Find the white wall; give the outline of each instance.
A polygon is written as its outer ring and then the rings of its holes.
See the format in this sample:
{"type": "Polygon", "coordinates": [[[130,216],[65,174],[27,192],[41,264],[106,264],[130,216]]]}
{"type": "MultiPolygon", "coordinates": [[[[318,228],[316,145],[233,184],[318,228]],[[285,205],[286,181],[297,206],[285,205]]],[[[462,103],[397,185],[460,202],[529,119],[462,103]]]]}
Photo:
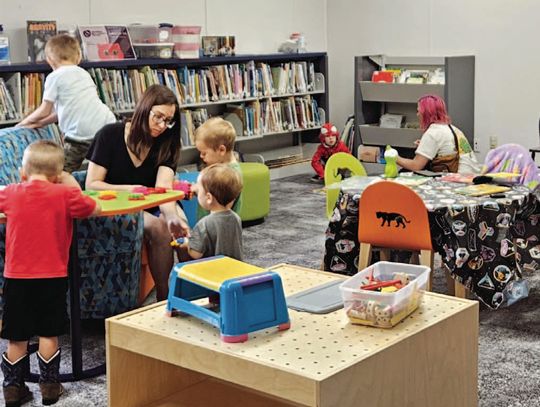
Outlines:
{"type": "Polygon", "coordinates": [[[538,50],[540,2],[533,0],[508,1],[504,0],[395,0],[384,2],[373,0],[327,0],[328,40],[332,120],[341,126],[347,115],[353,111],[353,55],[384,54],[398,56],[476,55],[475,102],[475,133],[481,152],[485,153],[489,147],[489,136],[498,135],[499,144],[517,142],[525,146],[539,145],[538,122],[540,114],[540,75],[536,74],[540,63],[540,54],[538,50]]]}
{"type": "Polygon", "coordinates": [[[280,43],[289,37],[291,32],[298,31],[305,33],[310,51],[326,51],[326,0],[279,0],[265,1],[243,0],[62,0],[0,0],[0,21],[10,38],[11,46],[11,58],[13,62],[25,62],[27,58],[26,20],[56,20],[60,28],[81,24],[109,24],[152,23],[167,22],[183,25],[201,25],[203,35],[236,35],[236,50],[238,54],[259,53],[275,53],[280,43]]]}

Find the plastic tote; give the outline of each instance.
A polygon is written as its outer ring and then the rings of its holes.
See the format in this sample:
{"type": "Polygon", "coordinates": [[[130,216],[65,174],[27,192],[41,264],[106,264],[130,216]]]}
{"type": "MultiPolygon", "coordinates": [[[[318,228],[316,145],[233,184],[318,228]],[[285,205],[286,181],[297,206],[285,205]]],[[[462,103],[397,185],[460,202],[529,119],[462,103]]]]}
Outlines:
{"type": "Polygon", "coordinates": [[[429,267],[389,262],[377,262],[346,280],[340,287],[346,313],[352,323],[387,328],[394,326],[415,310],[418,306],[428,282],[429,276],[431,271],[429,267]],[[395,292],[381,292],[359,289],[371,275],[378,280],[392,280],[394,273],[407,273],[410,281],[407,285],[395,292]]]}

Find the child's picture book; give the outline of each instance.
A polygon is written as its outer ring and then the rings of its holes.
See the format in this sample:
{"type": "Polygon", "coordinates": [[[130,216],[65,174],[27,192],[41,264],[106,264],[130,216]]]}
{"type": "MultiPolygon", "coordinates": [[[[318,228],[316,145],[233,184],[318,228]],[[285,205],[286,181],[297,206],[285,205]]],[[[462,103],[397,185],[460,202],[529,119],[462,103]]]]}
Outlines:
{"type": "Polygon", "coordinates": [[[508,191],[511,188],[504,186],[489,184],[478,184],[476,185],[471,185],[455,189],[455,193],[471,196],[478,196],[489,195],[508,191]]]}
{"type": "Polygon", "coordinates": [[[135,59],[136,57],[127,28],[126,26],[117,26],[94,25],[90,26],[79,26],[78,28],[82,43],[83,53],[86,60],[91,61],[122,60],[120,59],[135,59]]]}
{"type": "Polygon", "coordinates": [[[27,23],[28,58],[29,62],[46,62],[45,51],[45,45],[49,38],[57,34],[57,26],[56,21],[48,20],[28,20],[27,23]]]}

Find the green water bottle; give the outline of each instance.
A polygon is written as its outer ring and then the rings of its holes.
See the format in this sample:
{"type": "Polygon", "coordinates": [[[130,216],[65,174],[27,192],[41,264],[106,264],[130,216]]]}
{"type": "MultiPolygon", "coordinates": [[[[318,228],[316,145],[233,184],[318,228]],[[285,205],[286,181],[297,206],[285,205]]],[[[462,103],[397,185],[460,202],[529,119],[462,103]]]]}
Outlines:
{"type": "Polygon", "coordinates": [[[397,150],[393,149],[390,145],[387,145],[384,155],[385,161],[386,161],[384,174],[386,178],[393,178],[397,177],[398,173],[397,160],[398,154],[397,150]]]}

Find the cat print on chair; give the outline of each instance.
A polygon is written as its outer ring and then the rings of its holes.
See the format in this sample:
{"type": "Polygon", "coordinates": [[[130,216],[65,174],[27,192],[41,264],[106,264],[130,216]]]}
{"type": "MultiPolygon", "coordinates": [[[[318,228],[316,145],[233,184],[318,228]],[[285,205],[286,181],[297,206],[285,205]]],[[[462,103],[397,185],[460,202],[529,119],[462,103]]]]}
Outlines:
{"type": "Polygon", "coordinates": [[[335,171],[334,176],[337,178],[339,175],[341,178],[341,180],[343,180],[352,176],[352,173],[350,169],[346,168],[337,168],[335,171]]]}
{"type": "Polygon", "coordinates": [[[376,216],[378,219],[382,219],[381,227],[385,225],[389,227],[391,226],[391,222],[393,221],[396,223],[395,227],[403,226],[402,227],[402,228],[406,228],[406,223],[410,223],[410,221],[406,219],[406,217],[405,216],[398,213],[394,213],[382,212],[378,211],[377,213],[376,211],[376,216]]]}

